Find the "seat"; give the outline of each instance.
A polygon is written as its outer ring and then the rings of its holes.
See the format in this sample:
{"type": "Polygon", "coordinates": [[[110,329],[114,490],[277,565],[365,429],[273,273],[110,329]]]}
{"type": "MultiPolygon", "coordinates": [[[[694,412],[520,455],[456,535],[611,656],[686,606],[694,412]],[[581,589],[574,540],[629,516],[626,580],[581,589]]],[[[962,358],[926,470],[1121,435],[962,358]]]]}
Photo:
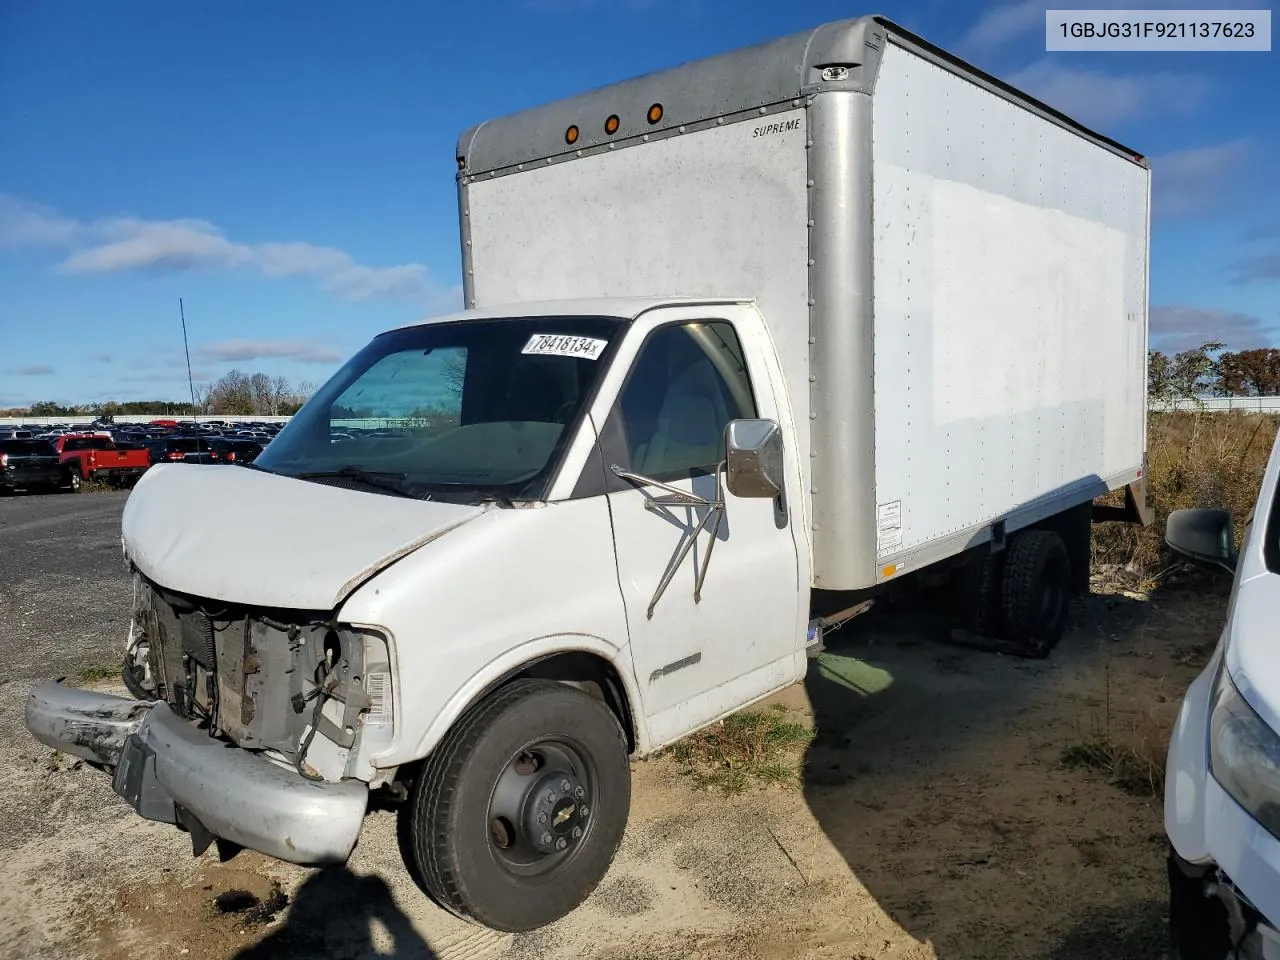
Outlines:
{"type": "Polygon", "coordinates": [[[670,382],[658,411],[653,435],[643,452],[637,472],[649,476],[658,476],[714,466],[722,456],[723,431],[730,417],[720,378],[709,359],[700,355],[670,382]]]}

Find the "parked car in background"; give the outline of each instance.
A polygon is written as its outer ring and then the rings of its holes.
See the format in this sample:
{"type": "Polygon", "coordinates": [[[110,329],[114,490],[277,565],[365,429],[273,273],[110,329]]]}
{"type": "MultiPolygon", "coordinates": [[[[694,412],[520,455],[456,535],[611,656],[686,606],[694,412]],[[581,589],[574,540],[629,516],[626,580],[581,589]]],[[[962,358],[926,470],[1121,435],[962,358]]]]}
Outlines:
{"type": "Polygon", "coordinates": [[[201,463],[206,464],[218,462],[218,456],[211,446],[211,441],[203,437],[178,434],[160,437],[145,441],[145,447],[150,453],[151,463],[172,462],[201,463]]]}
{"type": "Polygon", "coordinates": [[[265,447],[266,441],[242,438],[237,436],[210,438],[208,442],[214,453],[225,463],[242,464],[253,462],[265,447]]]}
{"type": "Polygon", "coordinates": [[[57,449],[48,441],[32,439],[0,439],[0,492],[11,493],[17,489],[60,488],[70,492],[79,492],[81,485],[80,473],[71,465],[64,464],[57,449]]]}
{"type": "Polygon", "coordinates": [[[68,434],[51,441],[52,445],[58,452],[63,462],[74,466],[83,480],[95,479],[102,480],[116,486],[122,486],[134,483],[151,465],[151,455],[146,447],[119,444],[108,434],[68,434]]]}
{"type": "Polygon", "coordinates": [[[1178,960],[1280,959],[1280,654],[1274,627],[1280,608],[1280,445],[1274,445],[1252,517],[1247,521],[1240,550],[1236,552],[1232,516],[1225,510],[1205,508],[1174,511],[1167,520],[1165,538],[1172,548],[1198,562],[1234,574],[1225,626],[1213,656],[1185,695],[1170,743],[1165,786],[1165,829],[1169,840],[1170,924],[1178,960]]]}

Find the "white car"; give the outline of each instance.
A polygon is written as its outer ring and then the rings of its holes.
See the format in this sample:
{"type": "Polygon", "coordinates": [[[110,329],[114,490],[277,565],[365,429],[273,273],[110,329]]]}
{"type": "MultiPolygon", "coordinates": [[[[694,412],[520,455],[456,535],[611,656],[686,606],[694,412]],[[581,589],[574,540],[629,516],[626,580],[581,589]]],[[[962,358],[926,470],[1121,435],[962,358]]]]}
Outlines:
{"type": "Polygon", "coordinates": [[[1172,548],[1194,559],[1235,573],[1225,627],[1211,660],[1187,691],[1171,738],[1165,790],[1165,828],[1169,840],[1170,926],[1179,960],[1280,959],[1280,636],[1280,500],[1275,496],[1280,475],[1280,442],[1273,448],[1253,514],[1247,524],[1239,552],[1235,551],[1231,515],[1218,509],[1179,510],[1169,515],[1165,538],[1172,548]]]}

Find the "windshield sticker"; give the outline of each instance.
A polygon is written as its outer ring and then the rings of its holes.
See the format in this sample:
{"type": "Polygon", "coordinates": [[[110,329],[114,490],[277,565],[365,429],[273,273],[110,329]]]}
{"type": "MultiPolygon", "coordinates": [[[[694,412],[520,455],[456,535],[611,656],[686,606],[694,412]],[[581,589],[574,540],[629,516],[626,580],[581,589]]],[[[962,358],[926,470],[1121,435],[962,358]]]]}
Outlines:
{"type": "Polygon", "coordinates": [[[606,346],[608,341],[602,339],[578,336],[549,334],[533,334],[521,352],[525,354],[584,358],[593,360],[598,359],[606,346]]]}

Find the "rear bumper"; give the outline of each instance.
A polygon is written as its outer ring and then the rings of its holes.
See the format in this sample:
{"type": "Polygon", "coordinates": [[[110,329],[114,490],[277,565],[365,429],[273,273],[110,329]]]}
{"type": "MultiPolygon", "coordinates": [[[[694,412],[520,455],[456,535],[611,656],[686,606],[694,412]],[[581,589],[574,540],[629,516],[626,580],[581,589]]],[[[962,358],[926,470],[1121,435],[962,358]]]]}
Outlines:
{"type": "Polygon", "coordinates": [[[316,783],[259,755],[213,738],[176,715],[165,703],[152,704],[70,688],[54,681],[34,688],[27,702],[26,723],[34,737],[47,745],[114,769],[113,789],[146,819],[177,824],[190,832],[199,851],[216,837],[282,860],[302,864],[344,863],[356,844],[367,807],[368,787],[361,782],[316,783]]]}
{"type": "Polygon", "coordinates": [[[60,466],[46,468],[18,469],[8,468],[0,471],[0,486],[25,487],[32,485],[61,484],[66,482],[67,468],[60,466]]]}

